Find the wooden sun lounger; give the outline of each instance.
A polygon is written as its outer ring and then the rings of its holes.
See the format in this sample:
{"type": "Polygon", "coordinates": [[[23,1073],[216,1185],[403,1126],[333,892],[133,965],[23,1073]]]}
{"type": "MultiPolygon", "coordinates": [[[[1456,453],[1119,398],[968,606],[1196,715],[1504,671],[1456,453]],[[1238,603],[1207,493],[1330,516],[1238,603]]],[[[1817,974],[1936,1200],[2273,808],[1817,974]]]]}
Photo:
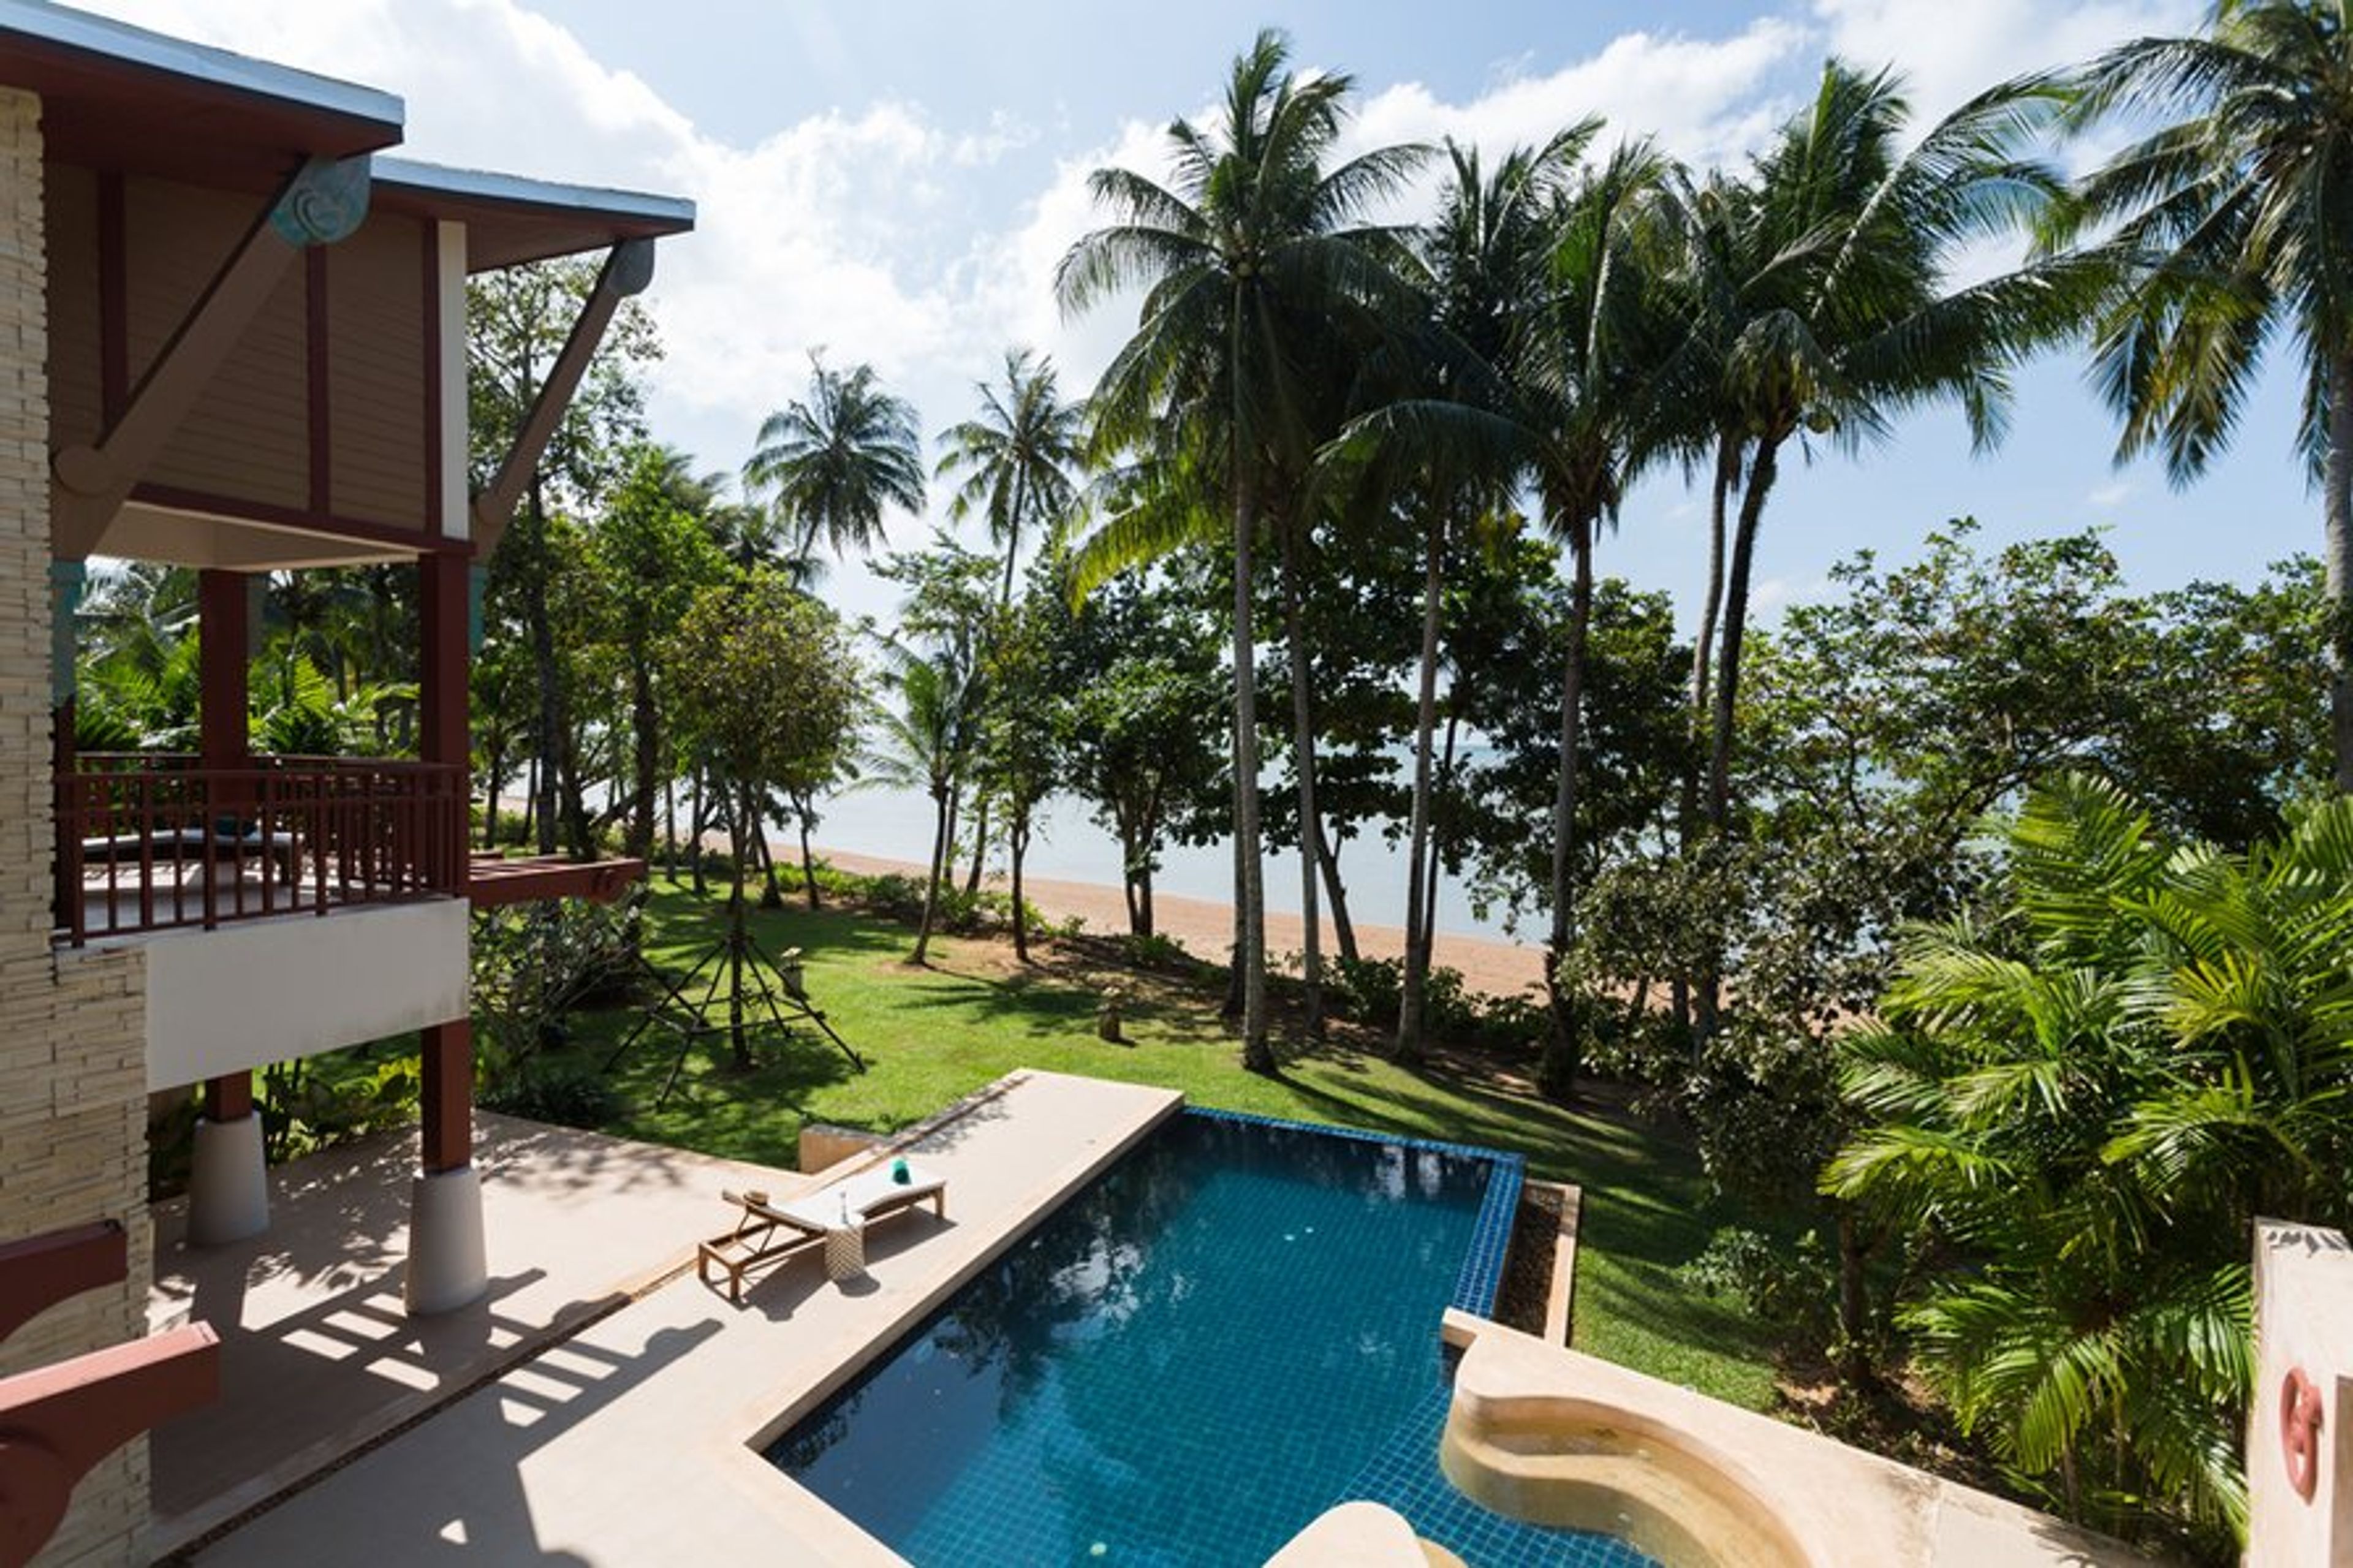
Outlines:
{"type": "Polygon", "coordinates": [[[893,1181],[889,1162],[812,1190],[781,1205],[771,1205],[764,1194],[724,1192],[723,1197],[741,1211],[733,1230],[697,1244],[697,1277],[707,1286],[714,1284],[711,1270],[715,1267],[725,1275],[729,1300],[739,1304],[747,1277],[800,1251],[821,1244],[828,1233],[843,1227],[844,1217],[860,1226],[930,1202],[936,1216],[944,1219],[944,1180],[911,1167],[907,1182],[893,1181]]]}

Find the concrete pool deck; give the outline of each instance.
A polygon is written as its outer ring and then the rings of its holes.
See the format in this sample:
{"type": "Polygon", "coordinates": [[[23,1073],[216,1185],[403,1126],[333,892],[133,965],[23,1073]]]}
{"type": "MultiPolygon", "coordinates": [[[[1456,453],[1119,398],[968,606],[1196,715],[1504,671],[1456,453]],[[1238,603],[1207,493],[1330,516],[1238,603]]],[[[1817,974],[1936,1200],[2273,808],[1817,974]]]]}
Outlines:
{"type": "MultiPolygon", "coordinates": [[[[737,1309],[688,1275],[655,1289],[517,1365],[202,1549],[195,1561],[221,1564],[372,1564],[470,1558],[486,1563],[664,1563],[696,1560],[847,1564],[898,1560],[763,1460],[753,1446],[823,1399],[863,1362],[1182,1103],[1176,1092],[1043,1073],[1018,1074],[893,1143],[947,1181],[947,1220],[917,1212],[879,1226],[868,1237],[868,1277],[837,1287],[814,1256],[794,1259],[757,1281],[737,1309]]],[[[726,1228],[718,1187],[741,1184],[744,1168],[699,1161],[677,1169],[682,1208],[652,1271],[684,1259],[696,1237],[726,1228]]],[[[630,1178],[617,1169],[613,1185],[585,1182],[569,1223],[616,1260],[628,1250],[609,1235],[600,1187],[617,1205],[630,1178]]],[[[505,1240],[492,1208],[493,1274],[556,1247],[551,1226],[505,1240]]],[[[766,1172],[772,1193],[800,1178],[766,1172]]]]}
{"type": "Polygon", "coordinates": [[[469,1308],[428,1319],[407,1318],[403,1304],[409,1183],[415,1162],[415,1130],[390,1131],[270,1171],[271,1227],[245,1242],[199,1249],[185,1246],[185,1202],[159,1205],[154,1213],[157,1276],[149,1312],[154,1331],[200,1318],[221,1334],[222,1399],[157,1430],[151,1446],[156,1552],[185,1544],[539,1346],[682,1264],[698,1228],[712,1226],[720,1186],[751,1184],[786,1194],[807,1178],[785,1172],[485,1113],[479,1118],[473,1160],[481,1175],[492,1280],[488,1297],[469,1308]]]}

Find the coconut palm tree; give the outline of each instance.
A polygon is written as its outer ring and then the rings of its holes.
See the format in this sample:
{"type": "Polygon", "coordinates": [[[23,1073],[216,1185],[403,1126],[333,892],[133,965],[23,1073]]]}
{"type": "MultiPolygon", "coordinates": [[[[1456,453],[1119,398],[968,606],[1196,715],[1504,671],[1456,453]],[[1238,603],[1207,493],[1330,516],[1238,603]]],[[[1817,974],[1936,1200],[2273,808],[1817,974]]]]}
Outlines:
{"type": "Polygon", "coordinates": [[[755,450],[744,468],[747,491],[773,490],[776,508],[798,531],[794,558],[805,562],[811,557],[820,538],[837,556],[869,550],[883,538],[882,513],[889,505],[920,512],[925,501],[916,413],[911,404],[886,392],[871,365],[860,363],[843,373],[827,367],[820,353],[812,353],[809,395],[770,415],[760,426],[755,450]]]}
{"type": "Polygon", "coordinates": [[[960,521],[979,510],[986,518],[991,539],[1006,552],[999,605],[1009,605],[1024,532],[1051,528],[1069,516],[1078,497],[1072,473],[1084,462],[1084,406],[1061,400],[1053,363],[1025,349],[1006,353],[1003,387],[980,384],[981,414],[942,433],[947,449],[936,468],[935,478],[964,470],[966,476],[950,502],[950,516],[960,521]]]}
{"type": "Polygon", "coordinates": [[[1447,142],[1449,166],[1433,220],[1416,238],[1430,292],[1427,339],[1406,363],[1395,400],[1357,418],[1326,454],[1327,467],[1356,469],[1377,497],[1404,498],[1420,516],[1424,553],[1422,637],[1418,668],[1415,763],[1409,830],[1407,932],[1394,1056],[1409,1065],[1420,1060],[1432,934],[1427,910],[1435,874],[1430,849],[1432,752],[1445,562],[1462,525],[1496,510],[1524,468],[1517,441],[1493,442],[1463,429],[1458,412],[1509,420],[1509,388],[1502,377],[1519,324],[1540,292],[1548,254],[1549,215],[1564,181],[1600,125],[1591,119],[1558,134],[1541,147],[1514,149],[1489,175],[1475,147],[1447,142]]]}
{"type": "Polygon", "coordinates": [[[954,842],[955,819],[973,738],[972,673],[958,645],[945,642],[928,658],[894,644],[885,645],[892,665],[885,679],[899,700],[881,710],[877,720],[880,744],[869,755],[862,784],[925,791],[934,803],[935,830],[917,941],[908,962],[920,965],[926,962],[941,888],[954,842]]]}
{"type": "MultiPolygon", "coordinates": [[[[1268,30],[1235,61],[1219,119],[1205,130],[1180,119],[1168,129],[1172,184],[1115,167],[1091,175],[1090,195],[1114,220],[1082,238],[1059,265],[1055,288],[1065,310],[1080,311],[1134,287],[1145,290],[1137,329],[1108,367],[1095,393],[1094,449],[1102,455],[1161,440],[1183,447],[1229,501],[1233,547],[1236,823],[1246,1067],[1266,1072],[1274,1067],[1267,1026],[1252,599],[1260,529],[1284,526],[1318,444],[1337,428],[1316,429],[1311,416],[1334,369],[1323,349],[1342,314],[1403,306],[1396,269],[1411,264],[1399,232],[1361,221],[1368,206],[1397,192],[1423,153],[1417,147],[1381,148],[1332,167],[1351,78],[1294,74],[1282,35],[1268,30]]],[[[1303,902],[1312,910],[1315,886],[1312,752],[1301,756],[1303,902]]]]}
{"type": "Polygon", "coordinates": [[[2219,0],[2204,36],[2142,38],[2117,47],[2076,72],[2071,121],[2079,127],[2117,114],[2169,121],[2121,151],[2081,183],[2047,237],[2055,247],[2102,232],[2095,253],[2112,264],[2115,285],[2094,324],[2094,381],[2123,423],[2117,459],[2157,449],[2177,485],[2194,479],[2233,435],[2270,344],[2287,345],[2304,385],[2296,444],[2322,493],[2336,789],[2353,794],[2353,399],[2337,394],[2353,384],[2353,234],[2340,195],[2353,169],[2353,22],[2343,6],[2302,0],[2219,0]]]}
{"type": "MultiPolygon", "coordinates": [[[[1567,548],[1573,572],[1571,621],[1564,664],[1558,778],[1552,825],[1548,976],[1570,946],[1586,640],[1591,615],[1594,547],[1636,474],[1664,451],[1659,371],[1684,330],[1665,289],[1655,201],[1672,165],[1646,143],[1629,143],[1569,184],[1565,173],[1593,128],[1581,128],[1514,171],[1510,159],[1498,174],[1530,186],[1511,198],[1534,209],[1509,219],[1530,227],[1510,242],[1520,249],[1498,260],[1525,268],[1521,278],[1490,282],[1505,318],[1493,352],[1500,357],[1486,382],[1447,399],[1414,401],[1367,416],[1353,437],[1402,439],[1409,449],[1444,453],[1456,471],[1512,474],[1530,490],[1545,529],[1567,548]]],[[[1541,1075],[1548,1093],[1566,1094],[1575,1082],[1577,1027],[1569,997],[1555,982],[1550,987],[1554,1016],[1541,1075]]]]}
{"type": "Polygon", "coordinates": [[[1865,74],[1836,59],[1827,62],[1813,101],[1785,125],[1754,166],[1747,196],[1732,194],[1707,218],[1729,230],[1684,247],[1694,275],[1688,307],[1699,321],[1689,345],[1704,362],[1694,381],[1721,441],[1744,441],[1749,453],[1725,579],[1706,797],[1708,821],[1720,832],[1728,819],[1733,724],[1757,531],[1790,440],[1818,436],[1848,451],[1885,437],[1898,415],[1938,401],[1958,401],[1980,449],[2002,433],[2012,365],[2081,323],[2088,265],[2053,257],[1968,287],[1953,288],[1948,275],[1965,246],[2010,232],[2046,213],[2062,191],[2057,176],[2021,150],[2056,112],[2060,96],[2049,83],[2031,79],[1992,89],[1960,107],[1905,151],[1909,108],[1892,73],[1865,74]],[[1728,258],[1741,268],[1735,277],[1712,272],[1708,264],[1728,258]]]}

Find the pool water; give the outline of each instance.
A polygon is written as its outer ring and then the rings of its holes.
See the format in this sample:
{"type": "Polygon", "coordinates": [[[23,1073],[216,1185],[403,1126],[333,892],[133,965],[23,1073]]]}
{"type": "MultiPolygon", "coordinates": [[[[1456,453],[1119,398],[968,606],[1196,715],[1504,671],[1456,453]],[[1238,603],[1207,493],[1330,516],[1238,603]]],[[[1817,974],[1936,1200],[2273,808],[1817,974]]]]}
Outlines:
{"type": "Polygon", "coordinates": [[[1072,1198],[767,1452],[771,1461],[914,1564],[1255,1564],[1325,1509],[1350,1496],[1377,1496],[1439,1539],[1492,1526],[1526,1533],[1507,1560],[1630,1568],[1648,1560],[1602,1538],[1509,1526],[1452,1494],[1436,1472],[1433,1410],[1442,1419],[1445,1369],[1436,1327],[1447,1304],[1489,1307],[1518,1181],[1516,1160],[1435,1145],[1389,1142],[1190,1111],[1167,1121],[1097,1182],[1072,1198]]]}

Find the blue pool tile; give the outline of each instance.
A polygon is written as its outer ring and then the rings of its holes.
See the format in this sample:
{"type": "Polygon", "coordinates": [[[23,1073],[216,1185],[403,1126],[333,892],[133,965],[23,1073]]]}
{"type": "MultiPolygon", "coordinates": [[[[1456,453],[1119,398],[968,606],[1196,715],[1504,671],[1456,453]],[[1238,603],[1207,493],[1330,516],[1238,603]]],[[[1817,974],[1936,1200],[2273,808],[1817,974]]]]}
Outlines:
{"type": "Polygon", "coordinates": [[[771,1460],[914,1563],[1256,1564],[1342,1497],[1375,1494],[1481,1568],[1527,1563],[1636,1568],[1638,1554],[1600,1555],[1559,1532],[1526,1531],[1453,1498],[1434,1463],[1447,1383],[1436,1327],[1445,1306],[1491,1310],[1524,1174],[1519,1158],[1483,1150],[1195,1110],[1170,1120],[1094,1184],[1069,1200],[769,1451],[771,1460]]]}

